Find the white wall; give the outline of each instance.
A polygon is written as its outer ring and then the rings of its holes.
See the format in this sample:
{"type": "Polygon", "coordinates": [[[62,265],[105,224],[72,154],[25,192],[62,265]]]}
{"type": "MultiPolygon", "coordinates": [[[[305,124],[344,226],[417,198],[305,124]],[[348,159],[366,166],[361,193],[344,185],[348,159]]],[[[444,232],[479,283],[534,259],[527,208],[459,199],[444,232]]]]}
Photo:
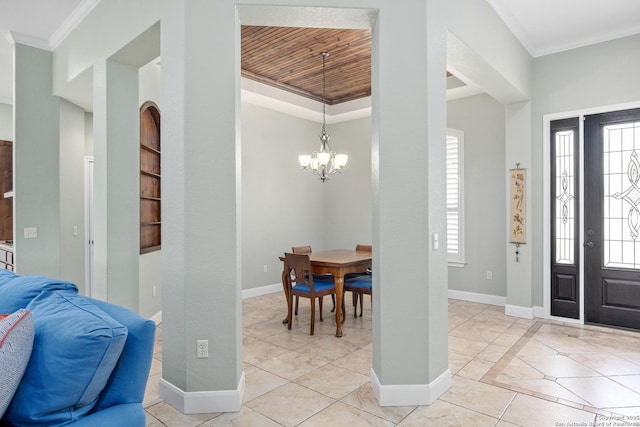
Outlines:
{"type": "Polygon", "coordinates": [[[506,296],[505,239],[505,208],[506,198],[504,189],[505,137],[505,110],[503,105],[488,95],[480,95],[448,102],[447,117],[448,127],[464,131],[464,216],[465,267],[449,267],[449,289],[461,291],[502,296],[506,296]],[[491,280],[487,279],[487,271],[491,271],[493,276],[491,280]]]}

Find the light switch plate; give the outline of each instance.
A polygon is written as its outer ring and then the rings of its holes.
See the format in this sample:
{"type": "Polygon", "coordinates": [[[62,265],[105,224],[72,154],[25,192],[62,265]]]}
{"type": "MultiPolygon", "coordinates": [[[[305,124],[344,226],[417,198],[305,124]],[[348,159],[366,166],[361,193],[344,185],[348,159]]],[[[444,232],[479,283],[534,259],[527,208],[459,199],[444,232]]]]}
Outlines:
{"type": "Polygon", "coordinates": [[[30,227],[28,228],[24,228],[24,238],[27,239],[33,238],[37,238],[37,228],[35,227],[30,227]]]}

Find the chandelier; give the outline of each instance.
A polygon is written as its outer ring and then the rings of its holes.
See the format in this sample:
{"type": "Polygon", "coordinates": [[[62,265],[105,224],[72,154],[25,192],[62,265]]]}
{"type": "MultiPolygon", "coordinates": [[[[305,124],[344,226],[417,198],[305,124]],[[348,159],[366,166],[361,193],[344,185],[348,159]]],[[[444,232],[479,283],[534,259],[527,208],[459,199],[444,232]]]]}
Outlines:
{"type": "Polygon", "coordinates": [[[326,131],[325,127],[326,123],[326,106],[325,102],[326,96],[326,74],[325,69],[326,63],[326,59],[330,54],[327,52],[322,52],[323,64],[323,93],[322,104],[323,118],[322,129],[319,137],[321,142],[319,151],[315,151],[310,154],[298,155],[299,162],[302,168],[313,174],[318,176],[323,183],[333,174],[342,170],[348,161],[348,155],[344,154],[338,154],[330,149],[329,142],[330,136],[326,131]]]}

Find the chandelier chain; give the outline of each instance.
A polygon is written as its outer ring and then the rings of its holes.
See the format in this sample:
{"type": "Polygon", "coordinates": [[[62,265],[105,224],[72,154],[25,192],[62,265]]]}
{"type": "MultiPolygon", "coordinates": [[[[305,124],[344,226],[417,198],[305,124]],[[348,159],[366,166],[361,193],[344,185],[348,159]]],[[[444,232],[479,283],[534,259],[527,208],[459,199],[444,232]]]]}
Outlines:
{"type": "Polygon", "coordinates": [[[330,149],[329,142],[330,136],[326,131],[326,59],[329,55],[329,52],[320,52],[323,58],[322,69],[322,128],[320,136],[321,145],[319,151],[312,152],[311,155],[305,154],[298,156],[299,162],[303,169],[319,177],[322,182],[328,180],[330,175],[341,171],[347,163],[348,157],[346,154],[338,154],[330,149]]]}
{"type": "Polygon", "coordinates": [[[329,55],[329,53],[327,52],[322,52],[321,54],[323,58],[323,67],[322,71],[323,75],[323,93],[322,97],[323,115],[323,132],[325,129],[326,121],[325,116],[326,118],[326,59],[329,55]]]}

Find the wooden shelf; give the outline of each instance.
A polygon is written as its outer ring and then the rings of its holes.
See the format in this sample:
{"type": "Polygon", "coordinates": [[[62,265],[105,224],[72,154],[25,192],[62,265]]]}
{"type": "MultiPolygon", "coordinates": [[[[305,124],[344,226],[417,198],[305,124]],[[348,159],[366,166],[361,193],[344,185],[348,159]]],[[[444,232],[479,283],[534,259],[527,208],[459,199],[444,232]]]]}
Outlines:
{"type": "Polygon", "coordinates": [[[148,151],[152,153],[160,155],[160,151],[153,148],[145,145],[141,145],[141,149],[148,151]]]}
{"type": "Polygon", "coordinates": [[[160,113],[158,107],[148,100],[141,108],[140,113],[140,253],[147,253],[161,249],[161,164],[160,141],[160,113]]]}
{"type": "Polygon", "coordinates": [[[161,178],[161,175],[156,173],[151,172],[143,170],[142,170],[139,172],[143,175],[144,175],[155,178],[161,178]]]}

